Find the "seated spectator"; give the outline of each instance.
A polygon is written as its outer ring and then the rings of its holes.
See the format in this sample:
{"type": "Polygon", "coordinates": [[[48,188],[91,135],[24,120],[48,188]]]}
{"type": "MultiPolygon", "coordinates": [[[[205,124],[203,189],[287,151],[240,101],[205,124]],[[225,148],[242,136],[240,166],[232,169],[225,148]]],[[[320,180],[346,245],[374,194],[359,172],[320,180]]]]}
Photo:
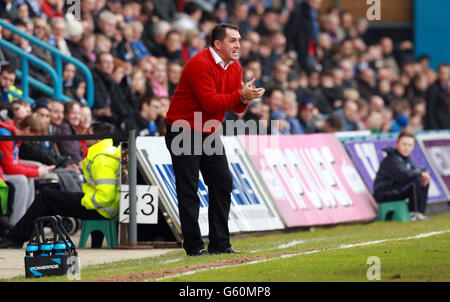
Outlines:
{"type": "MultiPolygon", "coordinates": [[[[75,127],[75,129],[79,135],[84,135],[88,134],[89,127],[91,126],[92,122],[92,112],[89,106],[85,105],[81,105],[80,112],[80,121],[79,125],[75,127]]],[[[87,148],[85,140],[80,140],[80,143],[82,147],[83,153],[83,158],[85,158],[87,153],[88,148],[87,148]]]]}
{"type": "Polygon", "coordinates": [[[16,79],[16,75],[14,66],[10,64],[5,65],[1,66],[0,79],[0,101],[2,108],[5,108],[6,104],[18,98],[15,94],[22,95],[22,91],[17,88],[14,84],[16,79]]]}
{"type": "Polygon", "coordinates": [[[273,111],[271,115],[271,134],[274,135],[286,135],[290,134],[290,124],[289,124],[287,115],[282,111],[284,110],[276,110],[278,111],[273,111]]]}
{"type": "Polygon", "coordinates": [[[49,122],[48,133],[50,135],[54,135],[58,133],[59,133],[59,128],[64,118],[64,104],[61,102],[55,99],[51,99],[48,103],[47,105],[49,110],[50,124],[49,122]]]}
{"type": "Polygon", "coordinates": [[[58,17],[56,18],[52,18],[50,22],[52,34],[49,39],[49,43],[59,49],[62,53],[66,55],[71,56],[71,53],[68,44],[66,40],[67,28],[65,22],[63,18],[58,17]]]}
{"type": "Polygon", "coordinates": [[[429,88],[426,95],[427,104],[426,108],[425,129],[450,129],[450,109],[449,105],[450,83],[450,65],[446,64],[440,64],[438,67],[438,77],[435,81],[429,88]]]}
{"type": "MultiPolygon", "coordinates": [[[[59,127],[60,132],[58,133],[61,135],[76,135],[78,134],[75,127],[79,126],[81,115],[80,117],[81,105],[77,102],[69,102],[64,104],[64,118],[59,127]]],[[[79,140],[61,140],[57,142],[58,149],[61,155],[66,156],[70,156],[71,162],[80,165],[83,157],[82,147],[79,140]]]]}
{"type": "Polygon", "coordinates": [[[80,45],[85,55],[83,58],[86,57],[88,58],[88,61],[82,61],[89,66],[91,66],[91,63],[95,62],[97,58],[97,54],[95,52],[96,39],[96,35],[92,33],[88,32],[89,33],[84,33],[80,41],[80,45]]]}
{"type": "Polygon", "coordinates": [[[168,82],[168,89],[169,99],[171,99],[179,82],[181,75],[182,70],[184,66],[184,64],[180,61],[175,61],[168,62],[167,72],[168,82]]]}
{"type": "Polygon", "coordinates": [[[167,67],[166,62],[162,59],[158,60],[156,66],[154,66],[153,71],[151,76],[152,80],[152,84],[153,90],[154,95],[160,98],[167,98],[169,97],[168,90],[167,67]]]}
{"type": "MultiPolygon", "coordinates": [[[[3,157],[0,164],[5,174],[5,178],[13,183],[15,187],[21,189],[16,191],[12,212],[8,222],[13,226],[21,218],[29,206],[34,194],[34,183],[32,178],[45,176],[56,167],[53,165],[37,165],[22,163],[19,156],[19,152],[20,142],[8,141],[1,141],[0,147],[3,157]],[[13,175],[21,175],[17,177],[13,175]]],[[[17,125],[12,120],[4,122],[0,121],[0,135],[13,136],[20,135],[30,135],[32,131],[40,131],[42,126],[40,122],[42,120],[40,116],[36,114],[28,116],[17,125]]]]}
{"type": "Polygon", "coordinates": [[[273,89],[269,90],[267,90],[266,95],[264,99],[264,103],[268,104],[270,108],[271,112],[273,112],[284,109],[283,108],[284,97],[284,93],[282,89],[278,87],[274,87],[273,89]]]}
{"type": "Polygon", "coordinates": [[[409,207],[412,220],[423,220],[428,218],[425,215],[428,196],[428,190],[431,177],[429,172],[424,167],[420,167],[413,163],[410,157],[415,145],[415,137],[411,132],[402,131],[399,135],[396,142],[395,148],[390,147],[383,149],[388,154],[382,161],[378,170],[376,176],[373,186],[374,196],[378,203],[404,199],[409,198],[409,207]]]}
{"type": "Polygon", "coordinates": [[[114,70],[114,57],[109,53],[102,53],[98,56],[93,73],[94,84],[95,88],[94,99],[93,112],[95,120],[107,122],[113,124],[117,124],[119,118],[114,113],[111,108],[112,104],[112,99],[113,81],[111,77],[114,70]]]}
{"type": "Polygon", "coordinates": [[[127,120],[126,127],[127,131],[132,129],[136,129],[137,135],[140,136],[159,136],[157,124],[156,122],[160,113],[161,107],[161,103],[160,99],[156,97],[151,94],[147,94],[141,98],[141,107],[139,112],[132,117],[127,120]]]}
{"type": "Polygon", "coordinates": [[[342,131],[352,131],[361,130],[358,125],[359,118],[358,113],[358,106],[356,102],[356,101],[351,100],[347,99],[344,104],[343,108],[336,111],[334,112],[341,118],[342,126],[342,131]]]}
{"type": "Polygon", "coordinates": [[[286,117],[287,121],[288,121],[290,134],[302,134],[304,133],[302,127],[298,118],[298,102],[297,104],[295,93],[291,92],[286,92],[284,101],[283,110],[286,115],[286,117]]]}
{"type": "Polygon", "coordinates": [[[308,99],[308,101],[305,101],[301,106],[300,104],[299,116],[299,120],[304,133],[306,134],[310,134],[319,132],[320,129],[316,126],[317,118],[315,117],[315,113],[317,110],[313,104],[311,99],[308,99]]]}
{"type": "Polygon", "coordinates": [[[163,56],[169,60],[169,61],[174,60],[182,60],[181,48],[182,46],[182,37],[181,33],[177,30],[171,30],[166,34],[166,39],[164,45],[164,51],[163,56]]]}
{"type": "Polygon", "coordinates": [[[196,54],[202,49],[203,49],[205,45],[204,41],[200,36],[198,30],[192,29],[194,30],[190,30],[186,31],[185,40],[185,41],[182,45],[181,53],[183,58],[184,62],[186,62],[196,54]]]}

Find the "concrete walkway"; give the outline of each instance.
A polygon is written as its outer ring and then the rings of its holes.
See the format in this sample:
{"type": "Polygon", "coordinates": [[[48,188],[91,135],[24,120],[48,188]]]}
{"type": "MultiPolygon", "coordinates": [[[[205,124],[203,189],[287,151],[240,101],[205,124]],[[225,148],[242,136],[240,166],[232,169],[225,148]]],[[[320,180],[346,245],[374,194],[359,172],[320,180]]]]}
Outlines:
{"type": "MultiPolygon", "coordinates": [[[[77,250],[78,252],[81,268],[91,265],[107,263],[124,260],[135,259],[158,256],[182,250],[180,249],[173,248],[167,249],[141,249],[108,249],[104,240],[102,249],[94,249],[90,248],[90,238],[86,245],[87,248],[77,250]]],[[[23,277],[25,274],[25,269],[24,262],[26,242],[22,249],[0,249],[0,279],[11,278],[22,275],[23,277]]],[[[78,233],[71,237],[75,245],[78,247],[80,231],[78,233]]]]}

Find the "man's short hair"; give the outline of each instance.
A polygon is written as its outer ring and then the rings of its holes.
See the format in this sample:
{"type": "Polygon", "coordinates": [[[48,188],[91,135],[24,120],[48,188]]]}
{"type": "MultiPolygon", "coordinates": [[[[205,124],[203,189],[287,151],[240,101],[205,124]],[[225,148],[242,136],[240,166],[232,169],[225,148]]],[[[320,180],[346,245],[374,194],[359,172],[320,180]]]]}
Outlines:
{"type": "Polygon", "coordinates": [[[416,139],[414,134],[411,132],[406,130],[402,130],[398,136],[397,141],[398,142],[401,138],[406,137],[410,137],[414,139],[414,140],[416,139]]]}
{"type": "Polygon", "coordinates": [[[95,122],[91,124],[92,125],[88,128],[92,129],[93,134],[112,134],[114,131],[112,127],[109,123],[103,122],[95,122]]]}
{"type": "Polygon", "coordinates": [[[0,74],[3,74],[5,72],[10,73],[14,73],[15,75],[15,67],[13,66],[14,65],[9,63],[1,66],[1,70],[0,74]]]}
{"type": "Polygon", "coordinates": [[[142,110],[143,106],[144,103],[148,105],[149,105],[153,102],[160,101],[160,100],[161,99],[154,95],[152,91],[150,91],[146,93],[140,98],[140,110],[142,110]]]}
{"type": "Polygon", "coordinates": [[[220,24],[215,26],[211,33],[210,40],[210,46],[214,46],[214,41],[217,40],[222,41],[225,39],[226,35],[226,28],[238,31],[239,29],[237,25],[235,25],[224,23],[225,24],[220,24]]]}

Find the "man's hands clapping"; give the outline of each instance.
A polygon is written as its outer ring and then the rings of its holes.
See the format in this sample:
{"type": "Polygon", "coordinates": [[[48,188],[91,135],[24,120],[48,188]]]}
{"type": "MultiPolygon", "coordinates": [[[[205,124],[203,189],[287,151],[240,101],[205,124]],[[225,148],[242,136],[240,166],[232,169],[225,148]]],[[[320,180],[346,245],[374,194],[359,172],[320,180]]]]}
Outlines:
{"type": "Polygon", "coordinates": [[[241,95],[242,95],[244,99],[243,99],[242,103],[247,104],[252,100],[258,98],[259,98],[264,94],[265,90],[264,88],[256,88],[254,84],[254,83],[256,79],[254,78],[248,82],[244,84],[241,90],[241,95]]]}

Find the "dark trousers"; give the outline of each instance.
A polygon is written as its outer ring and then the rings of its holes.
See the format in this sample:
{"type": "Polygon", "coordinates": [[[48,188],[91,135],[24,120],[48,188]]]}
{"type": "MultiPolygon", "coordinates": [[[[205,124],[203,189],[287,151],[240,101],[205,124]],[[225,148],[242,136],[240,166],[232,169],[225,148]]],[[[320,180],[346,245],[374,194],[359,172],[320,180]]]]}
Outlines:
{"type": "MultiPolygon", "coordinates": [[[[197,194],[199,179],[199,171],[201,172],[205,183],[208,187],[209,203],[208,207],[209,241],[208,250],[222,251],[230,247],[228,223],[231,201],[231,194],[233,182],[222,143],[219,136],[215,134],[208,135],[196,133],[202,138],[195,142],[194,132],[189,132],[191,142],[183,141],[184,144],[188,143],[190,152],[185,152],[185,154],[178,154],[175,148],[180,145],[178,143],[171,145],[175,138],[183,132],[173,132],[172,127],[168,126],[165,138],[167,147],[170,151],[175,177],[180,220],[183,237],[183,247],[189,253],[204,248],[204,243],[201,237],[201,233],[198,221],[199,217],[200,201],[197,194]],[[219,145],[213,145],[215,150],[222,150],[217,154],[208,155],[202,147],[205,140],[211,141],[212,138],[219,145]]],[[[176,141],[179,142],[179,136],[176,141]]]]}
{"type": "Polygon", "coordinates": [[[422,186],[420,177],[416,177],[416,178],[400,189],[394,189],[385,191],[382,200],[378,202],[384,202],[409,198],[409,210],[412,212],[419,212],[425,214],[426,210],[428,194],[429,184],[425,187],[422,186]]]}
{"type": "Polygon", "coordinates": [[[65,217],[70,217],[84,219],[91,219],[95,220],[106,219],[95,210],[88,210],[83,206],[81,204],[81,200],[84,194],[79,192],[71,192],[56,190],[42,190],[36,197],[36,198],[25,214],[14,227],[10,232],[10,236],[15,240],[24,242],[29,240],[34,229],[34,223],[36,218],[44,216],[48,216],[59,215],[65,217]]]}

